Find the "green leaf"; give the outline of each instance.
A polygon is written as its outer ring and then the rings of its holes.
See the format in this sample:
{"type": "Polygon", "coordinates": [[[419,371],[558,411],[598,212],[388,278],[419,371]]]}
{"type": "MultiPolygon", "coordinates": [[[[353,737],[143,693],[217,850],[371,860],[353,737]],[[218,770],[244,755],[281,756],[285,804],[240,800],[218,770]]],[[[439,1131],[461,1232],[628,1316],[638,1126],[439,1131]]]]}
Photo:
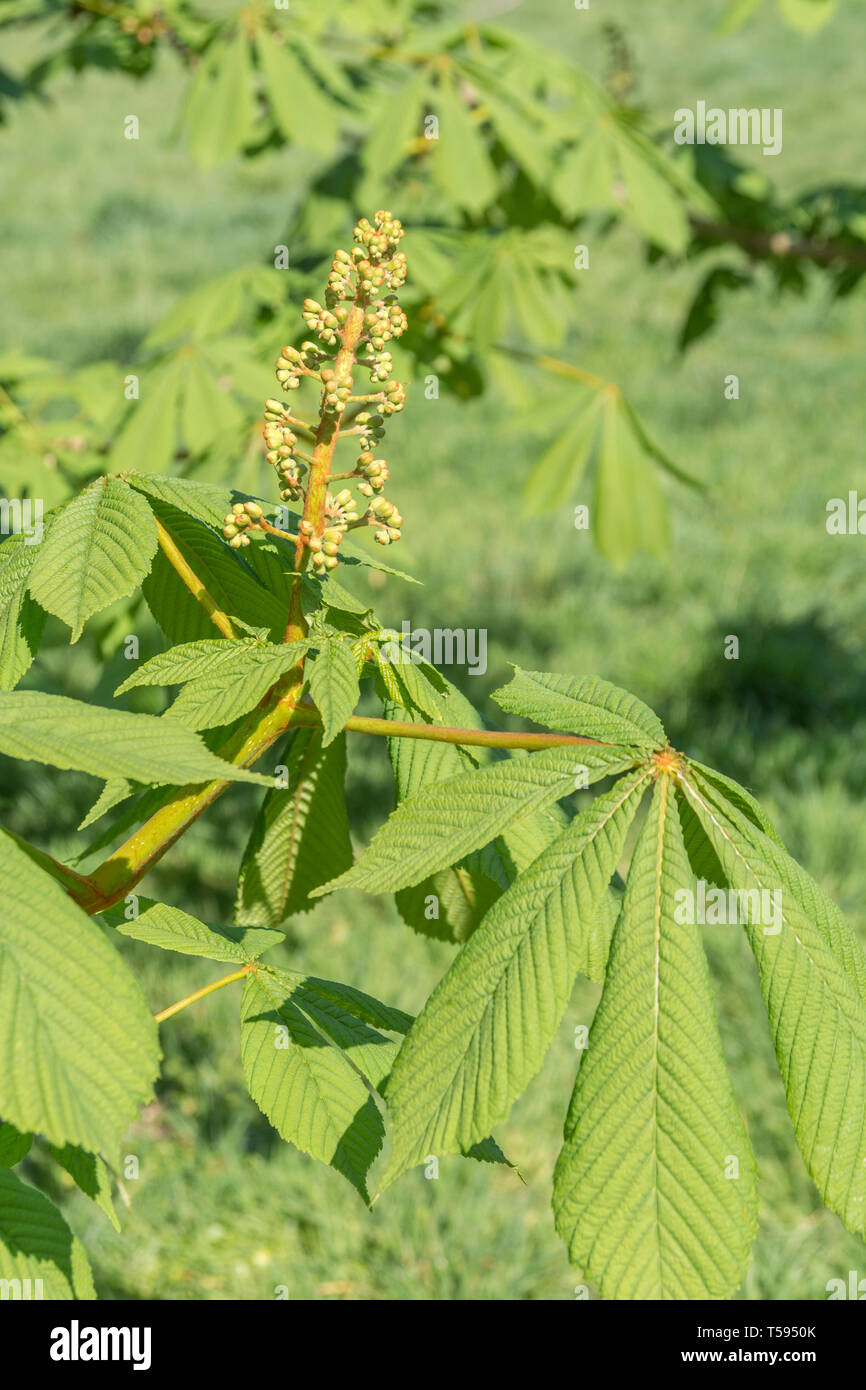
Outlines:
{"type": "Polygon", "coordinates": [[[25,544],[26,538],[22,535],[14,535],[3,541],[0,547],[0,690],[12,690],[32,664],[38,650],[47,614],[35,601],[28,591],[29,580],[39,546],[25,544]]]}
{"type": "Polygon", "coordinates": [[[496,838],[517,818],[540,809],[574,792],[578,780],[583,786],[626,769],[635,759],[627,749],[588,746],[576,748],[566,747],[540,751],[432,785],[401,804],[374,837],[365,855],[346,873],[314,892],[314,898],[350,885],[372,893],[397,891],[457,862],[496,838]]]}
{"type": "Polygon", "coordinates": [[[523,495],[526,510],[529,515],[541,515],[565,504],[571,499],[591,456],[598,428],[600,408],[604,398],[600,393],[595,393],[583,404],[560,435],[535,463],[524,484],[523,495]]]}
{"type": "Polygon", "coordinates": [[[139,900],[146,905],[136,918],[127,918],[122,907],[100,915],[123,935],[174,952],[244,965],[253,961],[265,952],[286,939],[283,933],[265,928],[248,928],[205,924],[179,908],[145,899],[139,900]]]}
{"type": "MultiPolygon", "coordinates": [[[[153,510],[198,578],[222,611],[254,628],[267,625],[272,640],[279,641],[283,637],[287,623],[288,605],[262,585],[248,566],[208,524],[174,506],[165,504],[153,497],[153,510]]],[[[155,619],[170,641],[177,644],[196,639],[213,638],[215,629],[213,625],[160,550],[151,573],[142,586],[142,592],[155,619]]],[[[196,508],[204,504],[198,499],[187,504],[196,508]]]]}
{"type": "Polygon", "coordinates": [[[439,125],[433,160],[434,173],[445,193],[460,208],[477,215],[495,198],[497,191],[497,176],[487,152],[485,142],[460,95],[450,82],[443,80],[436,89],[435,102],[439,125]]]}
{"type": "Polygon", "coordinates": [[[296,665],[308,648],[307,642],[266,645],[256,642],[242,651],[235,651],[229,659],[221,660],[217,668],[188,680],[166,714],[195,730],[207,729],[230,723],[258,705],[278,679],[296,665]]]}
{"type": "Polygon", "coordinates": [[[115,1230],[120,1231],[120,1225],[113,1202],[110,1176],[105,1162],[97,1155],[74,1145],[67,1144],[61,1148],[52,1144],[50,1151],[53,1157],[71,1176],[80,1190],[91,1199],[108,1218],[115,1230]]]}
{"type": "Polygon", "coordinates": [[[717,32],[721,35],[725,35],[734,31],[754,15],[761,7],[763,0],[731,0],[730,4],[718,26],[717,32]]]}
{"type": "Polygon", "coordinates": [[[556,1167],[553,1202],[557,1228],[584,1275],[608,1299],[698,1299],[731,1297],[743,1281],[757,1224],[757,1187],[753,1154],[732,1091],[719,1038],[706,962],[696,928],[678,924],[674,916],[677,891],[693,887],[668,776],[656,782],[652,806],[631,861],[622,909],[614,933],[604,989],[578,1075],[565,1129],[565,1143],[556,1167]]]}
{"type": "Polygon", "coordinates": [[[789,25],[800,33],[807,34],[816,32],[832,18],[837,9],[837,0],[778,0],[780,12],[789,25]]]}
{"type": "Polygon", "coordinates": [[[363,147],[362,156],[365,170],[381,181],[408,157],[410,140],[416,135],[430,85],[430,74],[425,68],[416,74],[410,75],[396,92],[389,90],[384,91],[380,107],[372,116],[369,133],[363,147]]]}
{"type": "Polygon", "coordinates": [[[144,499],[119,478],[109,475],[98,479],[62,509],[55,519],[34,563],[29,580],[30,593],[43,608],[61,618],[72,630],[71,642],[77,641],[88,618],[136,589],[149,572],[159,542],[153,514],[144,499]]]}
{"type": "Polygon", "coordinates": [[[573,219],[588,212],[611,208],[613,202],[612,191],[615,175],[612,146],[606,129],[594,124],[584,133],[578,145],[566,153],[559,163],[551,185],[553,197],[566,216],[573,219]]]}
{"type": "Polygon", "coordinates": [[[332,1006],[335,1022],[330,1028],[321,1026],[322,1003],[314,1023],[303,1005],[310,1003],[302,988],[303,978],[284,971],[262,970],[246,978],[241,1013],[241,1054],[250,1095],[281,1136],[307,1154],[334,1167],[369,1201],[365,1177],[381,1146],[384,1132],[381,1116],[364,1078],[378,1047],[384,1048],[381,1064],[375,1064],[375,1073],[389,1070],[394,1044],[366,1024],[332,1006]]]}
{"type": "Polygon", "coordinates": [[[703,781],[710,783],[714,790],[750,820],[784,851],[785,847],[776,829],[757,800],[748,790],[732,779],[714,769],[700,763],[693,759],[688,759],[688,766],[699,774],[703,781]]]}
{"type": "Polygon", "coordinates": [[[83,771],[103,779],[127,778],[144,783],[181,785],[205,783],[214,780],[242,781],[272,787],[272,779],[236,766],[210,752],[196,733],[172,719],[103,708],[67,698],[30,691],[0,692],[0,752],[12,757],[46,763],[57,768],[83,771]]]}
{"type": "Polygon", "coordinates": [[[267,793],[253,825],[240,870],[235,918],[238,923],[273,926],[314,906],[309,893],[328,879],[345,871],[353,862],[345,800],[346,736],[341,736],[323,750],[321,731],[301,728],[293,734],[288,750],[286,788],[276,787],[267,793]]]}
{"type": "Polygon", "coordinates": [[[181,359],[176,359],[149,374],[145,371],[141,372],[140,397],[135,399],[112,446],[111,464],[122,470],[147,469],[157,471],[167,468],[175,454],[177,439],[177,408],[182,381],[183,363],[181,359]]]}
{"type": "Polygon", "coordinates": [[[192,455],[202,454],[220,437],[244,426],[245,418],[242,409],[219,384],[218,374],[200,353],[192,353],[185,358],[186,371],[180,417],[181,431],[188,452],[192,455]]]}
{"type": "Polygon", "coordinates": [[[32,1133],[23,1133],[9,1122],[0,1121],[0,1168],[12,1168],[29,1152],[33,1139],[32,1133]]]}
{"type": "Polygon", "coordinates": [[[29,1297],[53,1300],[96,1299],[87,1255],[57,1209],[42,1193],[20,1180],[16,1174],[0,1167],[0,1280],[32,1281],[22,1285],[21,1298],[29,1288],[29,1297]]]}
{"type": "Polygon", "coordinates": [[[411,1028],[387,1086],[386,1097],[394,1128],[393,1153],[386,1181],[390,1182],[429,1153],[458,1152],[481,1139],[502,1119],[539,1069],[560,1023],[578,971],[602,977],[609,939],[598,928],[598,915],[630,826],[649,781],[649,773],[641,771],[619,781],[611,791],[595,800],[505,892],[458,955],[411,1028]]]}
{"type": "Polygon", "coordinates": [[[664,555],[669,547],[669,520],[665,500],[653,467],[621,397],[617,393],[607,395],[603,408],[601,444],[597,466],[595,492],[592,510],[594,537],[600,549],[616,568],[623,568],[634,553],[641,550],[656,556],[664,555]]]}
{"type": "MultiPolygon", "coordinates": [[[[722,776],[714,772],[710,777],[691,762],[683,784],[683,795],[691,797],[690,804],[698,815],[704,834],[710,837],[709,824],[713,825],[717,835],[731,834],[730,820],[734,821],[737,831],[748,839],[753,851],[760,854],[762,863],[761,872],[770,876],[780,889],[784,899],[796,902],[846,971],[857,993],[866,1005],[866,954],[852,928],[839,908],[812,877],[786,852],[778,839],[753,828],[756,824],[750,809],[739,806],[717,786],[715,779],[722,776]]],[[[725,886],[732,884],[731,876],[725,875],[725,886]]]]}
{"type": "Polygon", "coordinates": [[[311,76],[287,43],[280,42],[268,30],[260,30],[256,38],[256,48],[275,122],[287,140],[315,152],[332,155],[339,136],[338,119],[340,108],[311,76]]]}
{"type": "Polygon", "coordinates": [[[140,1107],[151,1098],[159,1059],[157,1029],[139,985],[101,930],[6,834],[0,834],[0,863],[5,889],[0,928],[0,1113],[22,1131],[38,1131],[60,1147],[68,1142],[111,1155],[140,1107]]]}
{"type": "Polygon", "coordinates": [[[629,133],[618,131],[617,148],[621,173],[628,192],[628,212],[642,233],[651,241],[676,256],[683,256],[689,241],[691,233],[684,201],[671,184],[653,166],[632,140],[629,133]]]}
{"type": "Polygon", "coordinates": [[[251,138],[256,116],[252,85],[253,77],[247,37],[243,29],[239,28],[231,39],[216,43],[208,53],[189,95],[185,120],[190,146],[197,161],[204,168],[209,168],[238,151],[251,138]]]}
{"type": "Polygon", "coordinates": [[[323,643],[317,656],[307,667],[310,694],[321,716],[323,724],[323,746],[327,747],[339,734],[354,711],[360,697],[360,691],[355,660],[350,647],[338,637],[323,643]]]}
{"type": "Polygon", "coordinates": [[[735,890],[776,892],[772,923],[747,922],[743,927],[757,961],[760,983],[798,1144],[824,1203],[853,1231],[866,1234],[866,969],[862,949],[841,914],[803,870],[735,808],[714,797],[709,786],[694,773],[682,775],[681,783],[735,890]]]}
{"type": "MultiPolygon", "coordinates": [[[[623,745],[650,750],[665,746],[667,739],[664,728],[652,710],[636,697],[596,676],[579,677],[527,671],[515,666],[515,673],[510,684],[494,692],[493,697],[501,708],[552,728],[623,745]]],[[[581,750],[576,747],[575,758],[579,757],[581,750]]]]}
{"type": "MultiPolygon", "coordinates": [[[[508,875],[492,845],[486,853],[473,854],[457,865],[442,870],[395,894],[395,902],[402,918],[413,930],[437,939],[463,942],[472,934],[505,886],[508,875]]],[[[482,762],[490,761],[489,750],[464,747],[437,741],[394,737],[388,739],[388,750],[394,772],[397,800],[401,803],[425,786],[442,781],[482,762]]],[[[453,685],[446,683],[449,717],[458,726],[481,729],[485,724],[474,708],[453,685]]],[[[387,703],[386,717],[419,722],[417,712],[393,703],[387,703]]]]}

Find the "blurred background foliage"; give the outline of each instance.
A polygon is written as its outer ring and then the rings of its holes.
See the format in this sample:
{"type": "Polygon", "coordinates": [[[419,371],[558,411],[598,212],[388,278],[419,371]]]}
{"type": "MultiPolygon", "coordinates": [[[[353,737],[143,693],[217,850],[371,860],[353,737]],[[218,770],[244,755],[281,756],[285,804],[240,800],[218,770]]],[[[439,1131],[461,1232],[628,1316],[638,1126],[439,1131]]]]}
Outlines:
{"type": "MultiPolygon", "coordinates": [[[[422,590],[366,570],[354,587],[387,624],[487,629],[487,673],[447,672],[481,708],[512,660],[526,667],[603,674],[660,710],[674,744],[740,778],[767,804],[789,846],[866,934],[864,591],[859,537],[828,537],[824,507],[863,477],[862,189],[859,185],[866,15],[844,6],[820,29],[807,21],[834,8],[820,1],[660,8],[623,0],[581,13],[552,0],[498,7],[369,3],[274,6],[161,5],[168,32],[157,33],[150,7],[5,1],[0,148],[4,258],[0,492],[57,501],[105,468],[182,472],[254,491],[264,484],[258,421],[280,344],[298,338],[300,298],[321,288],[323,261],[359,214],[384,204],[407,222],[413,332],[394,372],[410,382],[409,406],[389,431],[391,491],[406,521],[399,563],[427,580],[422,590]],[[608,384],[618,384],[646,433],[637,464],[667,509],[668,548],[633,523],[635,487],[621,485],[623,520],[601,553],[574,523],[574,505],[593,503],[593,451],[575,467],[575,419],[597,393],[601,410],[623,409],[608,384]],[[707,104],[784,108],[784,153],[771,161],[756,148],[679,150],[671,142],[674,109],[707,104]],[[423,139],[425,109],[458,127],[465,164],[423,139]],[[282,101],[286,61],[302,69],[303,111],[282,101]],[[133,410],[122,394],[127,373],[141,376],[141,400],[133,410]],[[518,354],[556,358],[583,379],[550,370],[518,354]],[[590,270],[572,268],[576,243],[590,246],[590,270]],[[665,461],[703,483],[703,492],[677,481],[665,461]],[[618,161],[611,180],[588,177],[605,159],[618,161]],[[724,399],[724,378],[739,376],[740,400],[724,399]],[[739,636],[739,661],[723,659],[727,635],[739,636]],[[140,139],[122,137],[127,115],[139,117],[140,139]],[[274,268],[274,247],[289,247],[289,269],[274,268]],[[430,373],[440,380],[439,398],[424,395],[430,373]],[[288,22],[298,43],[275,43],[288,22]]],[[[162,1028],[167,1064],[159,1095],[128,1140],[142,1164],[119,1235],[73,1191],[58,1194],[91,1255],[101,1296],[125,1298],[269,1298],[280,1284],[295,1298],[570,1298],[579,1279],[555,1237],[546,1195],[576,1061],[574,1026],[590,1022],[597,990],[580,983],[547,1064],[498,1136],[527,1179],[445,1158],[437,1182],[412,1172],[368,1214],[342,1180],[283,1145],[246,1095],[238,1055],[235,997],[225,990],[162,1028]]],[[[743,1298],[824,1298],[826,1281],[863,1267],[863,1244],[822,1208],[796,1150],[748,949],[731,929],[707,928],[724,1044],[761,1168],[762,1226],[743,1298]]],[[[283,959],[415,1012],[441,974],[454,948],[411,934],[388,899],[339,897],[291,923],[283,959]]],[[[215,922],[231,920],[235,877],[257,793],[237,786],[166,857],[142,890],[215,922]]],[[[136,632],[145,658],[163,645],[144,608],[122,604],[95,620],[75,648],[54,618],[26,685],[107,704],[128,670],[122,639],[136,632]]],[[[2,822],[64,859],[87,843],[75,830],[98,790],[94,780],[2,760],[2,822]]],[[[393,797],[384,746],[351,742],[348,802],[360,845],[388,811],[393,797]]],[[[210,966],[122,943],[157,1010],[205,982],[210,966]]],[[[36,1151],[26,1162],[49,1184],[62,1179],[36,1151]]],[[[163,695],[149,690],[137,706],[159,712],[163,695]]]]}

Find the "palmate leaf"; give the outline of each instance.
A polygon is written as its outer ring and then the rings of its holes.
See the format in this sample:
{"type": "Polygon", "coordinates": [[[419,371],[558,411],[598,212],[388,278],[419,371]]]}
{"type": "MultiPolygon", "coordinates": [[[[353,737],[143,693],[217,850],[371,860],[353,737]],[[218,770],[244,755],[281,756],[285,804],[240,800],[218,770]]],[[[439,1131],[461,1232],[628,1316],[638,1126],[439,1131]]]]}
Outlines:
{"type": "Polygon", "coordinates": [[[149,572],[158,544],[156,525],[148,503],[119,477],[106,476],[93,482],[55,517],[33,565],[29,580],[29,592],[41,607],[61,618],[72,630],[71,641],[77,641],[88,618],[116,600],[133,592],[149,572]]]}
{"type": "Polygon", "coordinates": [[[372,893],[397,891],[455,863],[500,835],[516,818],[541,809],[573,793],[579,781],[581,786],[626,769],[634,762],[634,752],[624,748],[586,745],[540,751],[434,784],[398,806],[388,822],[377,832],[364,856],[349,871],[313,893],[314,898],[350,885],[372,893]]]}
{"type": "Polygon", "coordinates": [[[665,745],[667,738],[663,727],[654,712],[636,697],[596,676],[579,677],[528,671],[516,666],[510,684],[494,692],[493,697],[501,708],[552,728],[616,744],[651,750],[665,745]]]}
{"type": "Polygon", "coordinates": [[[574,820],[501,897],[461,951],[410,1030],[385,1090],[395,1132],[388,1182],[430,1153],[458,1152],[484,1137],[507,1112],[540,1067],[567,1005],[578,970],[599,978],[607,956],[608,940],[599,929],[599,912],[628,830],[649,781],[649,772],[641,771],[624,778],[574,820]]]}
{"type": "Polygon", "coordinates": [[[723,801],[696,771],[689,771],[681,776],[682,785],[735,890],[779,891],[779,926],[749,922],[744,927],[758,966],[760,983],[797,1140],[823,1201],[853,1231],[866,1234],[866,964],[860,946],[841,914],[804,871],[732,805],[723,801]]]}
{"type": "Polygon", "coordinates": [[[296,913],[309,911],[314,906],[309,893],[328,879],[346,870],[353,862],[345,800],[346,736],[340,736],[324,750],[320,731],[300,728],[292,736],[286,760],[287,787],[276,787],[267,793],[253,825],[240,868],[235,918],[242,925],[274,926],[296,913]]]}
{"type": "MultiPolygon", "coordinates": [[[[385,1127],[371,1091],[387,1077],[398,1045],[368,1021],[370,1011],[384,1008],[360,995],[361,1004],[330,981],[324,993],[316,981],[284,971],[261,969],[246,979],[241,1012],[241,1052],[250,1095],[282,1137],[310,1155],[337,1168],[368,1202],[366,1176],[382,1144],[385,1127]]],[[[405,1016],[394,1013],[386,1027],[403,1032],[405,1016]]]]}
{"type": "Polygon", "coordinates": [[[126,778],[143,783],[181,785],[203,783],[215,780],[240,781],[272,786],[272,779],[231,764],[211,753],[196,733],[175,720],[99,707],[63,697],[32,691],[0,692],[0,753],[65,769],[82,771],[104,779],[126,778]]]}
{"type": "Polygon", "coordinates": [[[14,535],[3,541],[0,547],[0,690],[12,690],[30,667],[37,653],[47,616],[28,591],[29,578],[36,559],[37,546],[25,544],[24,535],[14,535]]]}
{"type": "Polygon", "coordinates": [[[553,1199],[557,1228],[569,1247],[570,1256],[606,1299],[692,1299],[729,1297],[741,1284],[758,1219],[754,1158],[731,1089],[717,1029],[706,962],[696,928],[675,923],[675,892],[693,885],[669,777],[664,773],[656,783],[651,810],[632,858],[622,908],[614,932],[604,989],[575,1086],[555,1175],[553,1199]]]}
{"type": "Polygon", "coordinates": [[[57,1209],[41,1192],[20,1180],[16,1174],[0,1167],[0,1280],[30,1280],[30,1298],[40,1297],[32,1281],[42,1280],[41,1297],[52,1300],[95,1299],[96,1295],[88,1260],[82,1245],[74,1235],[57,1209]]]}
{"type": "Polygon", "coordinates": [[[69,1142],[111,1156],[141,1104],[151,1099],[159,1058],[156,1027],[138,983],[97,925],[7,835],[0,833],[0,868],[5,886],[0,922],[0,1113],[22,1131],[38,1131],[59,1147],[69,1142]]]}

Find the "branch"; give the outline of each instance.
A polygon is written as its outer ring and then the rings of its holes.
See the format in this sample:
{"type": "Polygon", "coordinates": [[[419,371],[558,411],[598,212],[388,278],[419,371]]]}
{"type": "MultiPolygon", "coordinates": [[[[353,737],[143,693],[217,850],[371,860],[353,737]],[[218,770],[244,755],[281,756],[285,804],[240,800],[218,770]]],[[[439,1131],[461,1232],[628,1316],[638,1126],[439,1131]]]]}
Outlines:
{"type": "Polygon", "coordinates": [[[755,258],[790,259],[805,259],[824,266],[837,262],[866,267],[866,244],[855,242],[830,241],[795,237],[783,231],[767,232],[726,223],[717,223],[692,215],[689,220],[695,234],[709,241],[721,243],[730,242],[740,246],[755,258]]]}
{"type": "MultiPolygon", "coordinates": [[[[532,750],[563,746],[578,745],[610,747],[619,746],[587,737],[557,733],[524,733],[460,728],[366,716],[351,716],[343,727],[347,731],[360,732],[379,736],[398,737],[469,746],[532,750]]],[[[322,722],[319,713],[313,707],[298,704],[292,716],[290,726],[321,727],[322,722]]]]}

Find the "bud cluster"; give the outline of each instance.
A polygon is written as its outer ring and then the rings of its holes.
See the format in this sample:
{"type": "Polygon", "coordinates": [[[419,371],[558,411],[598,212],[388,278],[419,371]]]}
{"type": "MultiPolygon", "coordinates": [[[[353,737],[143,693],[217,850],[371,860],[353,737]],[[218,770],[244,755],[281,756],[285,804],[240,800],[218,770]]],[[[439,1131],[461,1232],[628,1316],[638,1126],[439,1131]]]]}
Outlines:
{"type": "MultiPolygon", "coordinates": [[[[349,433],[357,438],[359,451],[353,473],[339,476],[355,479],[358,494],[371,502],[359,517],[359,501],[349,488],[326,496],[320,533],[309,518],[300,522],[300,537],[314,569],[321,574],[336,567],[339,547],[346,530],[371,524],[380,545],[400,540],[402,519],[396,507],[381,495],[390,476],[387,460],[377,455],[386,419],[403,408],[406,397],[405,386],[393,378],[393,357],[387,346],[406,331],[407,320],[394,292],[406,282],[406,257],[398,248],[404,234],[401,223],[388,210],[379,210],[372,221],[363,218],[355,225],[352,249],[335,251],[322,304],[310,297],[303,302],[302,319],[317,341],[304,341],[300,348],[285,345],[276,364],[276,378],[284,391],[296,390],[305,376],[321,382],[320,425],[300,420],[275,400],[265,402],[264,433],[267,460],[276,468],[283,502],[304,498],[312,461],[297,452],[298,433],[329,442],[349,433]],[[367,370],[377,390],[368,395],[354,395],[353,365],[367,370]],[[355,402],[362,407],[347,426],[340,427],[345,411],[355,402]],[[351,318],[353,355],[346,351],[345,328],[351,318]]],[[[249,544],[249,530],[261,529],[251,505],[238,504],[226,518],[224,533],[234,547],[249,544]]]]}
{"type": "Polygon", "coordinates": [[[270,398],[266,403],[264,418],[264,437],[267,448],[266,459],[275,467],[280,485],[280,496],[283,501],[297,500],[303,493],[303,485],[299,471],[306,469],[307,465],[296,458],[294,454],[297,438],[290,425],[290,418],[280,402],[270,398]]]}
{"type": "Polygon", "coordinates": [[[346,532],[358,518],[357,505],[350,489],[344,489],[334,496],[327,493],[325,507],[325,527],[320,535],[315,535],[312,522],[303,519],[299,528],[306,541],[315,572],[323,573],[336,567],[339,547],[346,532]]]}
{"type": "Polygon", "coordinates": [[[238,549],[250,545],[250,539],[247,533],[250,529],[259,529],[259,523],[263,517],[262,508],[256,502],[249,501],[234,504],[231,512],[224,517],[223,534],[232,548],[238,549]]]}
{"type": "Polygon", "coordinates": [[[374,537],[379,544],[387,545],[400,539],[403,520],[401,515],[394,504],[380,497],[371,504],[369,511],[373,524],[379,524],[374,537]]]}

